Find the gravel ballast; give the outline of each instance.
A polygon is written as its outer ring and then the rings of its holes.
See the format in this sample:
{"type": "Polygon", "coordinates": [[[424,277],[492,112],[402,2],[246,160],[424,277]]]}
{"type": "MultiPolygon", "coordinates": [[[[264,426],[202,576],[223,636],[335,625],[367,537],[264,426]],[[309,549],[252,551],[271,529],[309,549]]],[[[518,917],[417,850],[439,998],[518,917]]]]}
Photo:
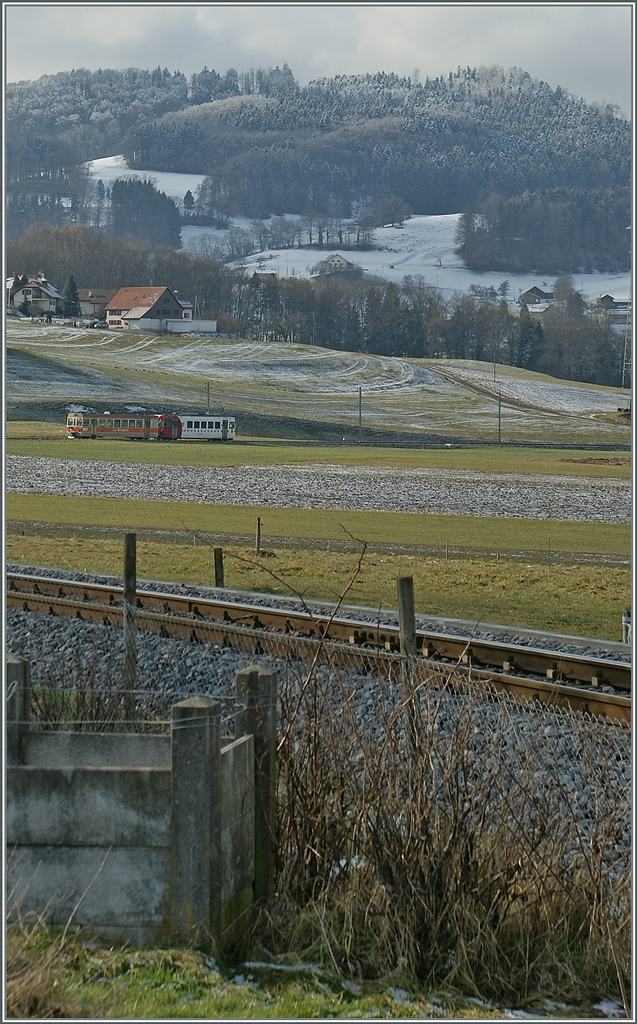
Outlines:
{"type": "MultiPolygon", "coordinates": [[[[590,829],[600,813],[599,799],[609,799],[622,825],[614,843],[615,856],[630,845],[630,815],[631,753],[630,731],[616,726],[590,725],[588,733],[566,714],[526,709],[502,700],[476,700],[450,689],[443,692],[439,683],[422,691],[424,715],[428,705],[435,708],[435,742],[445,743],[457,727],[459,716],[470,714],[473,756],[502,758],[502,786],[515,786],[516,765],[528,767],[528,757],[533,756],[535,781],[544,774],[554,800],[567,799],[581,833],[590,829]],[[598,790],[591,750],[601,759],[598,790]],[[599,728],[603,729],[604,743],[599,743],[599,728]],[[584,736],[594,739],[590,747],[584,736]],[[554,790],[556,777],[562,780],[554,790]]],[[[207,696],[220,700],[223,732],[232,735],[235,709],[235,672],[255,662],[276,669],[281,687],[301,685],[309,666],[289,659],[255,655],[230,647],[173,640],[139,632],[137,640],[138,672],[137,706],[139,719],[168,718],[170,705],[191,695],[207,696]]],[[[59,619],[10,609],[7,618],[7,648],[14,654],[32,661],[32,685],[113,690],[122,678],[123,638],[121,629],[70,619],[59,619]]],[[[382,738],[384,725],[379,706],[398,708],[401,692],[399,684],[346,667],[337,674],[326,665],[317,667],[322,696],[339,720],[343,713],[343,694],[348,696],[347,718],[351,713],[356,721],[357,735],[375,742],[382,738]]],[[[556,822],[565,815],[556,807],[556,822]]]]}
{"type": "Polygon", "coordinates": [[[133,499],[288,508],[425,513],[628,524],[631,520],[630,482],[622,479],[489,473],[432,469],[386,469],[381,467],[301,466],[243,466],[218,468],[133,464],[20,456],[8,456],[6,467],[8,492],[50,494],[83,497],[133,499]]]}

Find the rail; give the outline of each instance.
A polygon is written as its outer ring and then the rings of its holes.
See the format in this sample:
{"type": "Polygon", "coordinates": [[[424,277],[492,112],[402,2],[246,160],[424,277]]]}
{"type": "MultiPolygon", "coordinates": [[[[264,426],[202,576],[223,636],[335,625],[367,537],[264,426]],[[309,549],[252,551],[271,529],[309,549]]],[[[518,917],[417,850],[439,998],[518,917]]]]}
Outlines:
{"type": "MultiPolygon", "coordinates": [[[[331,643],[365,668],[381,657],[400,653],[398,626],[287,608],[283,609],[233,601],[145,590],[137,590],[137,628],[160,636],[237,646],[257,654],[281,649],[282,642],[297,657],[313,657],[318,643],[331,643]]],[[[496,690],[508,690],[544,703],[551,702],[587,712],[630,721],[631,665],[622,661],[561,652],[426,629],[416,631],[417,653],[422,658],[454,665],[458,671],[482,678],[496,690]],[[622,693],[604,692],[605,687],[622,693]]],[[[122,587],[9,573],[7,577],[7,607],[53,615],[68,616],[119,627],[123,621],[122,587]]]]}

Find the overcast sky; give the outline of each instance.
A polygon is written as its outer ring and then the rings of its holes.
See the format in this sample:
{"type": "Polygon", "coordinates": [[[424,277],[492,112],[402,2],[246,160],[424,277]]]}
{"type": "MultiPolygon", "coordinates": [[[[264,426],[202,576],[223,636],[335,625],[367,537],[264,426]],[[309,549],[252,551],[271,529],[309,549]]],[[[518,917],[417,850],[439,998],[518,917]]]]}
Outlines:
{"type": "Polygon", "coordinates": [[[167,67],[190,75],[206,65],[220,72],[289,64],[300,85],[323,76],[381,71],[410,75],[417,67],[422,78],[438,76],[460,67],[496,64],[505,67],[520,67],[554,87],[559,85],[579,97],[618,105],[626,117],[631,115],[632,81],[631,53],[633,4],[627,4],[354,4],[56,4],[2,3],[6,19],[6,80],[11,82],[78,68],[167,67]]]}

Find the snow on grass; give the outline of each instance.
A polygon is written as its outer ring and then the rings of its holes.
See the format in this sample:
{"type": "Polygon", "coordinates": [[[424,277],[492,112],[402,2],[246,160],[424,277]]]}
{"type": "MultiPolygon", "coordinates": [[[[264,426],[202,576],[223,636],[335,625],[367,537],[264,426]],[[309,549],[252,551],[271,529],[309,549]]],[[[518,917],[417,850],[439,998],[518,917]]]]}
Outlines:
{"type": "Polygon", "coordinates": [[[155,180],[158,189],[164,192],[170,197],[182,201],[185,194],[189,189],[194,195],[198,186],[206,176],[202,174],[190,174],[159,171],[130,169],[123,155],[115,155],[91,161],[88,165],[90,177],[94,183],[101,179],[106,189],[110,188],[116,179],[124,177],[151,178],[155,180]]]}
{"type": "MultiPolygon", "coordinates": [[[[457,292],[469,292],[471,285],[498,288],[505,279],[510,283],[509,302],[515,302],[522,293],[534,285],[552,290],[555,277],[530,273],[516,274],[499,271],[478,273],[467,269],[455,251],[455,237],[460,214],[432,216],[414,216],[405,221],[404,228],[390,227],[380,228],[375,231],[377,249],[364,252],[348,252],[337,248],[319,251],[311,248],[269,250],[241,261],[235,261],[231,266],[244,266],[252,272],[260,268],[276,271],[279,276],[308,276],[313,265],[337,252],[363,268],[367,277],[376,277],[402,284],[407,276],[422,276],[427,284],[440,290],[447,299],[457,292]]],[[[585,297],[594,298],[607,292],[617,299],[628,298],[630,273],[620,274],[583,274],[574,276],[575,285],[585,297]]],[[[182,234],[184,246],[190,248],[210,229],[190,227],[187,235],[182,234]]],[[[223,241],[223,231],[215,234],[215,241],[223,241]]]]}
{"type": "MultiPolygon", "coordinates": [[[[251,396],[267,410],[281,412],[286,403],[295,415],[307,415],[310,396],[320,402],[322,418],[339,418],[346,404],[349,416],[357,403],[358,387],[362,389],[366,418],[372,401],[377,424],[395,424],[401,429],[452,429],[452,421],[464,419],[466,430],[457,425],[454,432],[483,432],[469,421],[490,418],[497,407],[497,393],[529,403],[543,412],[577,414],[612,411],[625,402],[625,392],[617,389],[554,381],[544,376],[499,366],[495,383],[490,364],[405,359],[336,351],[310,346],[269,342],[159,336],[127,332],[83,331],[51,325],[7,323],[8,358],[7,363],[7,396],[13,398],[37,388],[42,394],[60,394],[74,381],[80,386],[79,372],[89,390],[76,398],[94,396],[116,372],[131,376],[132,397],[146,397],[158,385],[145,374],[161,374],[168,391],[195,379],[211,381],[228,396],[251,396]],[[492,397],[472,394],[470,387],[473,383],[490,390],[492,397]]],[[[529,413],[507,410],[510,430],[514,420],[517,429],[530,428],[529,413]]]]}
{"type": "Polygon", "coordinates": [[[627,392],[621,390],[576,384],[562,383],[543,378],[539,375],[529,374],[528,379],[509,375],[499,367],[494,381],[492,368],[477,368],[462,366],[457,362],[449,361],[448,369],[458,381],[466,381],[468,385],[475,383],[492,391],[495,397],[499,391],[502,396],[516,399],[547,410],[572,413],[601,412],[614,412],[620,404],[625,404],[627,392]]]}
{"type": "MultiPolygon", "coordinates": [[[[298,276],[307,277],[312,266],[337,251],[364,268],[367,275],[402,283],[405,277],[422,275],[429,285],[440,289],[446,299],[456,292],[467,292],[472,284],[497,288],[506,279],[510,283],[509,301],[514,303],[524,291],[534,285],[551,290],[555,280],[553,276],[532,273],[516,274],[499,271],[479,273],[467,270],[455,252],[455,237],[460,213],[434,216],[414,216],[405,221],[403,228],[385,227],[376,230],[376,242],[379,248],[368,252],[348,252],[337,248],[319,250],[312,248],[267,250],[230,265],[235,266],[243,265],[250,274],[261,267],[273,270],[281,277],[298,276]]],[[[149,170],[143,171],[129,169],[123,156],[115,155],[90,162],[90,176],[95,183],[100,177],[107,188],[115,179],[123,176],[152,177],[161,191],[181,201],[188,188],[193,194],[206,175],[199,175],[149,170]]],[[[575,285],[589,300],[609,292],[616,299],[628,299],[630,284],[630,272],[615,274],[574,274],[575,285]]],[[[188,225],[181,228],[182,242],[185,249],[194,250],[207,238],[211,244],[225,244],[228,230],[188,225]]],[[[251,222],[247,217],[233,217],[232,227],[249,229],[251,222]]],[[[297,215],[285,215],[289,219],[297,219],[297,215]]]]}

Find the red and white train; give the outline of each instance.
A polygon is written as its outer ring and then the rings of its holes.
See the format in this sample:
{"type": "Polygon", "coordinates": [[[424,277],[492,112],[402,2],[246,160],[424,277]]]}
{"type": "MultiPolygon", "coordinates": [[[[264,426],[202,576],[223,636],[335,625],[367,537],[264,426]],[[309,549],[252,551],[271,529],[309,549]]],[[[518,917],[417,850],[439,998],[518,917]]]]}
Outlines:
{"type": "Polygon", "coordinates": [[[235,418],[224,413],[196,413],[164,414],[128,411],[117,415],[107,411],[101,414],[82,412],[70,412],[67,417],[67,438],[99,438],[153,440],[182,440],[189,439],[229,441],[235,439],[236,427],[235,418]]]}

